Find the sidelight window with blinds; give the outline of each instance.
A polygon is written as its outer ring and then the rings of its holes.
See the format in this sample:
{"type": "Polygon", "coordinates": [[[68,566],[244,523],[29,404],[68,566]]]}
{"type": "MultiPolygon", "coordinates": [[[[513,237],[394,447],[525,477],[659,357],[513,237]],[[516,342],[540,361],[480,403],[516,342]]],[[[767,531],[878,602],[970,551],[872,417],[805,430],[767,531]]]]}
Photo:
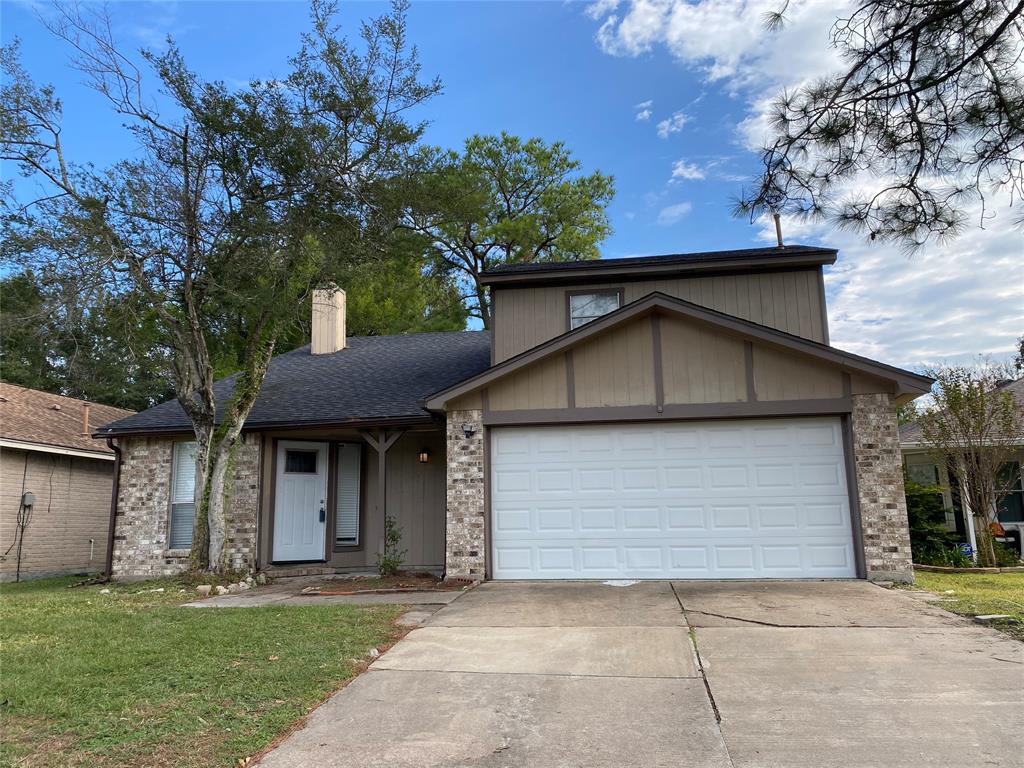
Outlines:
{"type": "Polygon", "coordinates": [[[336,488],[336,523],[335,542],[336,546],[358,546],[360,542],[360,500],[361,460],[362,450],[360,444],[342,443],[337,445],[336,488]]]}
{"type": "Polygon", "coordinates": [[[191,549],[195,517],[196,451],[196,442],[176,442],[173,450],[170,515],[168,541],[168,549],[191,549]]]}

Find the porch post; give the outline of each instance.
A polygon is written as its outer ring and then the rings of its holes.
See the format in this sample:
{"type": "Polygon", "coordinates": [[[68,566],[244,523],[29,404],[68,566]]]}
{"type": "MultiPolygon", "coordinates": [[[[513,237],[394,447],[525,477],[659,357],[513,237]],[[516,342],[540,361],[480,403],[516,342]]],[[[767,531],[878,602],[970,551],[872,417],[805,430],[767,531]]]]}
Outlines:
{"type": "Polygon", "coordinates": [[[387,452],[404,433],[404,430],[398,430],[389,435],[385,429],[378,429],[375,435],[368,431],[361,431],[361,434],[368,444],[376,451],[378,458],[378,510],[382,526],[382,533],[378,540],[378,551],[383,552],[387,513],[386,472],[386,460],[387,452]]]}

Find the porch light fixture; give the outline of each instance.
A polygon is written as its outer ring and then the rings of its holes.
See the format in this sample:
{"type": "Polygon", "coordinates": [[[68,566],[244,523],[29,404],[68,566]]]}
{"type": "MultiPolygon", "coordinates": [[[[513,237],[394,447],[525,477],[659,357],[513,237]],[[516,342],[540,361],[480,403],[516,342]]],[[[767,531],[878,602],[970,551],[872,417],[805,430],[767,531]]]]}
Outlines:
{"type": "Polygon", "coordinates": [[[472,423],[464,423],[462,426],[464,437],[469,438],[475,434],[476,428],[472,423]]]}
{"type": "Polygon", "coordinates": [[[420,464],[425,464],[429,463],[431,453],[428,448],[423,448],[419,453],[418,459],[420,464]]]}

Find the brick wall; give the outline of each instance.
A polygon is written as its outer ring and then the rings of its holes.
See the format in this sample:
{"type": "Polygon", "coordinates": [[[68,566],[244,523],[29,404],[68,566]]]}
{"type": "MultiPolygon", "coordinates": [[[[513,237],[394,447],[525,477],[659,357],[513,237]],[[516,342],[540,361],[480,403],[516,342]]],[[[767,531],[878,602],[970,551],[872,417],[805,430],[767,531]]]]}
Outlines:
{"type": "Polygon", "coordinates": [[[37,499],[22,544],[21,579],[67,574],[100,572],[105,566],[114,461],[4,448],[0,452],[0,581],[14,580],[17,569],[17,546],[12,547],[16,539],[18,509],[23,491],[31,491],[37,499]]]}
{"type": "MultiPolygon", "coordinates": [[[[114,548],[113,570],[116,579],[150,578],[173,575],[189,567],[188,550],[167,550],[170,481],[174,438],[141,437],[121,439],[122,465],[114,548]]],[[[256,561],[256,524],[259,490],[259,465],[260,441],[256,435],[249,435],[236,449],[232,474],[234,479],[228,500],[225,557],[228,567],[234,570],[250,570],[256,561]]]]}
{"type": "Polygon", "coordinates": [[[484,433],[481,410],[457,410],[447,413],[447,496],[446,577],[484,579],[486,546],[485,535],[485,500],[484,433]],[[473,435],[467,438],[463,431],[463,424],[472,424],[475,430],[473,435]]]}
{"type": "Polygon", "coordinates": [[[852,431],[853,453],[860,510],[865,562],[868,578],[872,580],[891,580],[909,583],[914,581],[895,403],[892,395],[880,393],[852,395],[852,431]]]}

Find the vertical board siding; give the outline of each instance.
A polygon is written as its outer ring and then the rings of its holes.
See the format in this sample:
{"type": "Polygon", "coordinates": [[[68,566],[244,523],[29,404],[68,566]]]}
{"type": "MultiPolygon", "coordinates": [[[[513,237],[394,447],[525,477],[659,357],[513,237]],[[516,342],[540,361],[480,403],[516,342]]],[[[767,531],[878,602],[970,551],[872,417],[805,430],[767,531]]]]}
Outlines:
{"type": "Polygon", "coordinates": [[[810,359],[778,351],[767,347],[755,345],[753,349],[753,360],[755,387],[759,401],[834,398],[843,397],[842,373],[840,369],[823,365],[810,359]]]}
{"type": "Polygon", "coordinates": [[[604,284],[501,288],[494,291],[494,362],[500,362],[566,332],[566,292],[571,290],[623,288],[625,302],[630,303],[656,291],[819,342],[824,342],[822,297],[818,284],[821,275],[816,268],[782,272],[679,278],[664,278],[604,284]]]}
{"type": "Polygon", "coordinates": [[[576,347],[573,352],[576,389],[575,398],[577,407],[594,407],[654,404],[656,398],[654,378],[653,343],[649,318],[642,318],[576,347]]]}
{"type": "Polygon", "coordinates": [[[746,378],[744,344],[740,338],[717,332],[675,317],[664,316],[661,322],[665,396],[665,402],[669,404],[686,404],[746,401],[746,378]]]}
{"type": "Polygon", "coordinates": [[[564,355],[556,355],[498,381],[489,388],[490,407],[496,410],[506,410],[536,408],[563,408],[568,406],[567,378],[564,355]]]}

